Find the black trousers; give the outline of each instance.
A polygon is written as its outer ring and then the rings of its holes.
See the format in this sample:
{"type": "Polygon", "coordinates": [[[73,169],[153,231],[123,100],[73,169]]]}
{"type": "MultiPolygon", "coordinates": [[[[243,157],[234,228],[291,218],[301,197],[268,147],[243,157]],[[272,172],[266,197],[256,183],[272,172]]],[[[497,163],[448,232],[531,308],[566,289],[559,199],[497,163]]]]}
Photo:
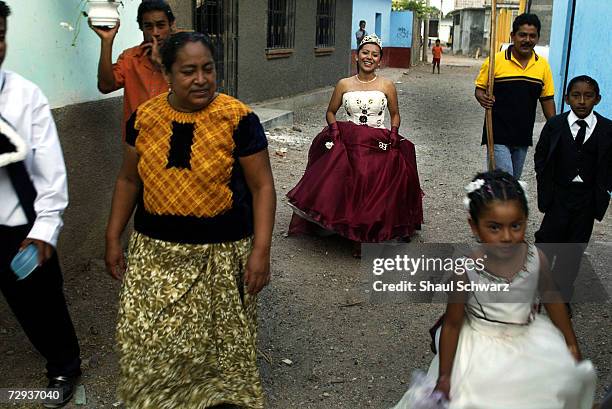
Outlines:
{"type": "Polygon", "coordinates": [[[546,254],[550,262],[555,260],[552,272],[554,280],[558,286],[565,301],[570,302],[574,292],[574,284],[578,275],[583,254],[588,244],[592,234],[594,223],[594,190],[580,183],[572,183],[572,185],[556,188],[551,208],[546,212],[540,228],[535,234],[535,240],[538,245],[546,254]]]}
{"type": "Polygon", "coordinates": [[[33,345],[47,361],[47,377],[63,376],[74,377],[80,375],[80,352],[77,338],[66,304],[63,291],[63,278],[56,251],[48,261],[34,271],[25,279],[18,281],[10,268],[10,262],[17,252],[20,245],[30,230],[30,226],[22,226],[14,227],[0,226],[0,288],[7,302],[27,336],[33,345]]]}

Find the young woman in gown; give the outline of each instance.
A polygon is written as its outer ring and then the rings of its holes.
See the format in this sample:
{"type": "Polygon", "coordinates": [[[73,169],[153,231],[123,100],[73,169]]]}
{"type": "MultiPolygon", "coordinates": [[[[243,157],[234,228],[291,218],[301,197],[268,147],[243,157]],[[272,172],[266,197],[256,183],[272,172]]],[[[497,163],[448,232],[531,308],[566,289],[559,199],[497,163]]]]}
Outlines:
{"type": "Polygon", "coordinates": [[[289,229],[289,234],[312,233],[321,227],[354,241],[353,255],[359,258],[361,242],[374,243],[397,239],[406,241],[423,222],[422,195],[418,175],[414,145],[407,139],[399,135],[400,118],[397,93],[393,82],[377,75],[383,53],[380,39],[374,35],[367,35],[359,45],[357,60],[360,74],[340,80],[335,88],[326,113],[327,126],[314,140],[311,146],[306,170],[301,180],[287,195],[294,212],[289,229]],[[345,109],[348,121],[338,121],[335,116],[341,106],[345,109]],[[391,131],[384,127],[385,110],[390,114],[391,131]]]}

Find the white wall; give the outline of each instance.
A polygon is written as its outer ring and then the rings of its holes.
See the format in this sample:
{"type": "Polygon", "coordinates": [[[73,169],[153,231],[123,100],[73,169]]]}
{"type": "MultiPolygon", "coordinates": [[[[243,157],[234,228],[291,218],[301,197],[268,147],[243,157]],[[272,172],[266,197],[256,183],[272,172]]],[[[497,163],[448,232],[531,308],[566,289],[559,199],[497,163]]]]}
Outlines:
{"type": "Polygon", "coordinates": [[[430,5],[435,7],[442,11],[444,16],[445,16],[450,12],[455,9],[454,4],[454,0],[430,0],[430,5]]]}
{"type": "MultiPolygon", "coordinates": [[[[81,16],[81,30],[76,46],[72,46],[74,32],[68,31],[60,26],[60,22],[67,22],[74,26],[79,10],[79,0],[7,0],[12,12],[8,19],[7,54],[3,67],[16,72],[37,84],[48,97],[53,108],[120,95],[121,91],[103,96],[97,89],[97,67],[100,49],[100,41],[96,34],[89,28],[85,17],[81,16]]],[[[120,9],[122,24],[114,44],[113,60],[124,49],[138,44],[142,39],[142,33],[137,26],[136,19],[137,10],[140,0],[123,0],[125,7],[120,9]]]]}

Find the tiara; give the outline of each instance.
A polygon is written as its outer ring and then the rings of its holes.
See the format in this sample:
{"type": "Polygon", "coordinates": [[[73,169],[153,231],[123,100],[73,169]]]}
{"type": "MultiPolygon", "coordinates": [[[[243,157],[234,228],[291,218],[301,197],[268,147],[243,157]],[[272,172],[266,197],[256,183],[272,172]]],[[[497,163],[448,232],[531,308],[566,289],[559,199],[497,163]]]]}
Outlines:
{"type": "Polygon", "coordinates": [[[382,42],[380,38],[375,34],[371,34],[363,37],[362,41],[360,42],[359,47],[369,43],[376,44],[382,49],[382,42]]]}

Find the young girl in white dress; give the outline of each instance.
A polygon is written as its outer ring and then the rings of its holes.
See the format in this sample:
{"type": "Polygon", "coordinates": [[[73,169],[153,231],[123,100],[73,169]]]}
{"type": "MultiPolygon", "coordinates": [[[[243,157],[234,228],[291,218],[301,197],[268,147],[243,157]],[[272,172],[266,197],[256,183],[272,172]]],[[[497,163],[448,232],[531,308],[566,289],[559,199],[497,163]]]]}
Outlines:
{"type": "MultiPolygon", "coordinates": [[[[472,231],[482,245],[471,254],[471,258],[484,260],[484,269],[474,269],[455,279],[467,283],[495,283],[508,285],[509,292],[466,292],[449,294],[449,301],[441,326],[436,335],[438,353],[431,363],[427,377],[436,391],[450,401],[448,409],[592,409],[596,378],[592,363],[583,361],[565,304],[554,290],[546,257],[533,245],[525,242],[528,212],[527,200],[523,186],[502,170],[478,174],[466,188],[468,192],[465,203],[469,211],[469,223],[472,231]],[[543,302],[547,315],[536,313],[538,298],[543,302]]],[[[410,389],[394,409],[416,409],[420,405],[414,400],[415,391],[410,389]]]]}

